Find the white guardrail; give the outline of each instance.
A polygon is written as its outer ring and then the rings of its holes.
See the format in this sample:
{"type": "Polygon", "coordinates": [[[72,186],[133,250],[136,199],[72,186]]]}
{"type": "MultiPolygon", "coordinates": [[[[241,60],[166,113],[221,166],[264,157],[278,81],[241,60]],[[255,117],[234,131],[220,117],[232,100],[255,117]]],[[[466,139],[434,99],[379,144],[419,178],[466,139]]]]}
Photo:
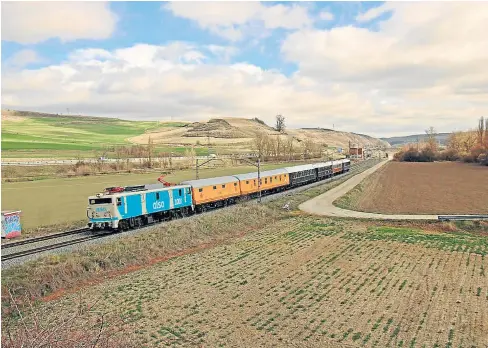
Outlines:
{"type": "MultiPolygon", "coordinates": [[[[147,158],[128,158],[122,159],[106,158],[102,160],[98,160],[93,158],[91,159],[51,160],[27,161],[2,161],[1,164],[3,166],[28,166],[51,165],[64,165],[75,164],[79,162],[90,163],[96,163],[100,162],[107,163],[126,162],[128,160],[131,162],[142,162],[147,160],[147,158]]],[[[188,157],[180,156],[172,156],[171,159],[174,160],[181,160],[188,159],[188,157]]],[[[213,156],[196,156],[195,159],[208,159],[213,156]]],[[[235,156],[229,155],[219,155],[218,158],[231,158],[235,156]]],[[[171,157],[155,157],[152,161],[156,161],[160,159],[168,159],[171,157]]]]}

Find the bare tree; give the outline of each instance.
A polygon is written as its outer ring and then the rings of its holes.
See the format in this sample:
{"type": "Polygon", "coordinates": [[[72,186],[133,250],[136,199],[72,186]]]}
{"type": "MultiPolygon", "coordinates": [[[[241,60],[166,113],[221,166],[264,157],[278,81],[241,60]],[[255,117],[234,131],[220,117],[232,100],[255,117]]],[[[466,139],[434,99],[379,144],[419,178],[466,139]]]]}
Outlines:
{"type": "Polygon", "coordinates": [[[308,158],[312,157],[313,154],[315,149],[315,144],[313,141],[313,140],[307,138],[303,143],[302,145],[303,147],[303,151],[304,159],[308,159],[308,158]]]}
{"type": "Polygon", "coordinates": [[[286,155],[287,153],[289,161],[292,157],[294,152],[293,141],[294,140],[293,137],[289,136],[289,138],[288,136],[285,144],[284,145],[284,149],[285,147],[284,154],[286,151],[286,155]]]}
{"type": "Polygon", "coordinates": [[[149,135],[147,148],[148,166],[150,168],[152,168],[152,160],[154,148],[154,144],[153,139],[149,135]]]}
{"type": "Polygon", "coordinates": [[[467,131],[469,132],[463,132],[463,137],[461,141],[464,153],[469,153],[476,143],[476,136],[475,132],[471,131],[467,131]]]}
{"type": "Polygon", "coordinates": [[[437,133],[434,127],[431,126],[430,128],[425,131],[427,136],[427,137],[426,141],[428,146],[431,150],[435,152],[436,151],[438,146],[436,138],[437,133]]]}
{"type": "Polygon", "coordinates": [[[255,151],[257,152],[259,157],[263,157],[265,151],[267,146],[268,138],[267,134],[263,132],[258,132],[253,140],[252,146],[255,151]]]}
{"type": "Polygon", "coordinates": [[[485,146],[488,151],[488,117],[486,118],[485,119],[485,136],[484,134],[485,146]]]}
{"type": "Polygon", "coordinates": [[[277,132],[283,133],[285,130],[285,117],[282,115],[276,115],[276,126],[275,128],[277,132]]]}
{"type": "Polygon", "coordinates": [[[481,147],[484,143],[485,127],[485,122],[484,117],[481,117],[479,120],[478,124],[477,133],[478,141],[481,147]]]}

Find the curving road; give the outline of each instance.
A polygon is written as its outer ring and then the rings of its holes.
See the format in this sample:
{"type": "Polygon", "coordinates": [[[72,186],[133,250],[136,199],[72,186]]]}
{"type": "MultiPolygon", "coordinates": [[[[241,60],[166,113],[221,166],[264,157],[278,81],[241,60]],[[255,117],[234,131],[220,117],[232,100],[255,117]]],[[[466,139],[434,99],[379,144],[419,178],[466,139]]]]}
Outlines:
{"type": "Polygon", "coordinates": [[[340,185],[312,199],[301,204],[299,207],[302,211],[313,214],[320,215],[340,217],[360,218],[365,219],[396,220],[438,220],[438,215],[395,215],[371,213],[348,210],[337,207],[332,204],[332,202],[344,195],[352,189],[364,179],[388,162],[388,160],[386,160],[361,173],[354,176],[340,185]]]}

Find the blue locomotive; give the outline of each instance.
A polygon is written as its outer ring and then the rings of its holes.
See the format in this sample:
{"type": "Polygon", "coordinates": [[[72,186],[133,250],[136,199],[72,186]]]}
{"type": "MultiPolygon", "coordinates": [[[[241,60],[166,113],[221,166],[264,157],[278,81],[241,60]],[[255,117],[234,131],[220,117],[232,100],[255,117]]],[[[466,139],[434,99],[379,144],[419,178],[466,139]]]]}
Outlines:
{"type": "Polygon", "coordinates": [[[105,189],[105,192],[89,197],[89,204],[87,210],[87,216],[89,220],[88,227],[94,230],[101,229],[114,229],[125,230],[157,221],[170,219],[176,216],[184,216],[194,211],[191,186],[187,185],[182,185],[167,187],[162,184],[150,184],[148,185],[121,187],[112,187],[105,189]]]}

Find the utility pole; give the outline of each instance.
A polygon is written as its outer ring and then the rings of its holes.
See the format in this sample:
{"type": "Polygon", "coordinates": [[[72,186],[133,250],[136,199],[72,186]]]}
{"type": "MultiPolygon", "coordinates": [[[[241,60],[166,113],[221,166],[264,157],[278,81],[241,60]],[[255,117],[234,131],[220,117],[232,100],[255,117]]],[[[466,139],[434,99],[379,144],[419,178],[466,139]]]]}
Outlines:
{"type": "Polygon", "coordinates": [[[262,194],[261,189],[261,184],[260,165],[260,157],[258,154],[258,157],[257,162],[252,162],[245,158],[240,158],[240,160],[241,160],[258,168],[258,190],[259,191],[258,202],[261,203],[262,194]]]}
{"type": "Polygon", "coordinates": [[[260,168],[260,160],[259,156],[257,161],[258,173],[258,187],[259,195],[258,202],[261,203],[261,185],[260,168]]]}

